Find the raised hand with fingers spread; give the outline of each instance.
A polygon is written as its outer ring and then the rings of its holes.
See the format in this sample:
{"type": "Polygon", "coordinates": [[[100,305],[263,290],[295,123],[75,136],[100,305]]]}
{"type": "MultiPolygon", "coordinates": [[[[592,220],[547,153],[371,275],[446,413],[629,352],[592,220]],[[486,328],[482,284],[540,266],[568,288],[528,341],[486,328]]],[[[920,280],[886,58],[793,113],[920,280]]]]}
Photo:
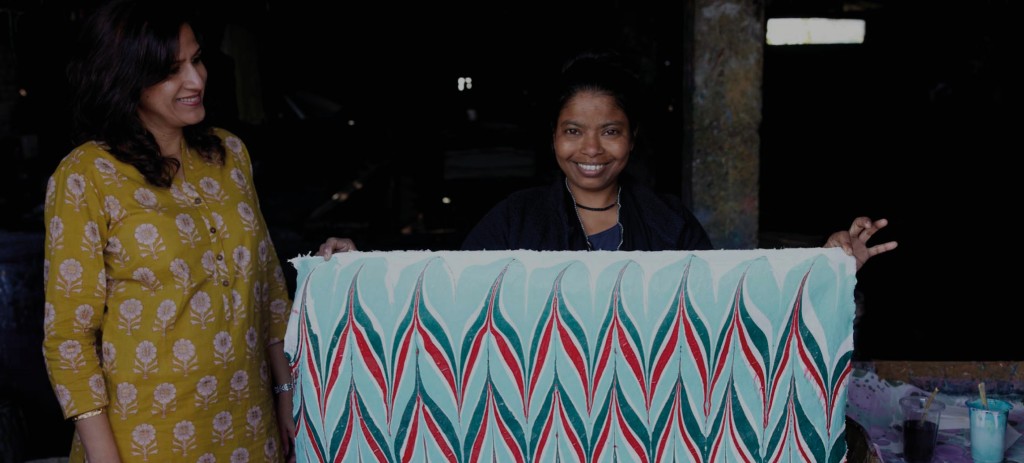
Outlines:
{"type": "Polygon", "coordinates": [[[875,233],[888,225],[888,221],[884,219],[872,220],[868,217],[863,216],[855,218],[848,230],[834,232],[828,239],[824,247],[841,247],[847,254],[856,257],[856,269],[859,270],[870,258],[882,253],[895,249],[898,243],[894,240],[875,245],[868,245],[868,241],[875,233]]]}

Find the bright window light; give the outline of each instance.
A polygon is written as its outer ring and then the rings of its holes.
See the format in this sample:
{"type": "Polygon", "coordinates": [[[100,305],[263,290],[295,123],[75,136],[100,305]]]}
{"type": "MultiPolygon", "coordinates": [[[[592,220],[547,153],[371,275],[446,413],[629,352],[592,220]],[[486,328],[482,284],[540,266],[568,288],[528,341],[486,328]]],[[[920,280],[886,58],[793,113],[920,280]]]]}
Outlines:
{"type": "Polygon", "coordinates": [[[858,44],[863,43],[865,32],[865,21],[857,19],[796,18],[770,18],[767,23],[766,41],[768,45],[797,45],[820,44],[858,44]]]}

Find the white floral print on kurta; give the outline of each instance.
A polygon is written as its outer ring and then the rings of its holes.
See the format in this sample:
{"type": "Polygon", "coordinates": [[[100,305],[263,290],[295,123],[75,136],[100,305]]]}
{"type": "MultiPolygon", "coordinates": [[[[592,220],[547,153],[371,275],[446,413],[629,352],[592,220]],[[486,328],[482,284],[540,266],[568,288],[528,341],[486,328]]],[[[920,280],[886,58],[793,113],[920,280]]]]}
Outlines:
{"type": "Polygon", "coordinates": [[[151,296],[155,296],[157,292],[162,289],[162,284],[157,278],[155,273],[150,268],[144,267],[140,267],[134,271],[132,275],[133,279],[141,283],[141,285],[144,289],[148,290],[151,296]]]}
{"type": "Polygon", "coordinates": [[[173,411],[176,406],[176,387],[170,383],[161,383],[154,389],[154,401],[152,413],[154,414],[158,414],[162,417],[166,417],[168,411],[173,411]]]}
{"type": "Polygon", "coordinates": [[[277,444],[275,440],[271,439],[267,439],[264,445],[264,455],[267,460],[271,460],[277,452],[277,444]]]}
{"type": "Polygon", "coordinates": [[[126,267],[130,260],[130,257],[122,245],[121,241],[116,237],[112,237],[108,239],[107,245],[105,250],[105,254],[109,255],[113,263],[119,267],[126,267]]]}
{"type": "Polygon", "coordinates": [[[269,250],[270,246],[269,242],[266,240],[261,240],[258,244],[257,249],[258,257],[261,270],[266,270],[267,265],[270,263],[270,254],[269,250]]]}
{"type": "Polygon", "coordinates": [[[109,373],[113,373],[117,371],[116,366],[116,347],[110,341],[104,341],[101,348],[101,355],[100,359],[102,368],[109,373]]]}
{"type": "Polygon", "coordinates": [[[147,378],[149,374],[154,373],[158,371],[157,358],[157,349],[154,343],[148,340],[140,342],[136,348],[136,356],[133,371],[142,375],[143,380],[147,378]]]}
{"type": "Polygon", "coordinates": [[[54,389],[57,400],[62,407],[66,415],[74,415],[78,413],[69,390],[64,385],[57,385],[54,389]]]}
{"type": "Polygon", "coordinates": [[[53,217],[50,221],[48,229],[48,234],[49,246],[55,249],[59,249],[63,248],[63,221],[58,217],[53,217]]]}
{"type": "Polygon", "coordinates": [[[204,214],[201,216],[207,228],[213,234],[211,239],[214,241],[222,240],[230,237],[229,228],[222,215],[216,212],[210,212],[210,214],[204,214]]]}
{"type": "Polygon", "coordinates": [[[154,321],[153,331],[157,331],[165,335],[167,331],[174,328],[174,321],[176,320],[177,308],[175,302],[170,299],[164,299],[157,308],[156,318],[154,321]]]}
{"type": "Polygon", "coordinates": [[[257,232],[259,231],[255,215],[251,206],[245,202],[239,202],[237,206],[237,210],[242,221],[243,225],[243,229],[250,233],[252,236],[256,236],[257,232]]]}
{"type": "Polygon", "coordinates": [[[102,298],[106,294],[108,283],[105,272],[105,270],[100,270],[96,275],[96,283],[93,288],[93,296],[98,298],[102,298]]]}
{"type": "Polygon", "coordinates": [[[245,175],[241,170],[237,168],[233,168],[230,173],[230,177],[237,187],[241,191],[248,196],[252,193],[249,190],[249,185],[246,180],[245,175]]]}
{"type": "Polygon", "coordinates": [[[186,293],[190,291],[195,286],[191,280],[191,272],[187,263],[182,259],[174,259],[170,264],[169,268],[174,278],[175,286],[181,289],[186,293]]]}
{"type": "Polygon", "coordinates": [[[235,271],[237,276],[246,280],[251,271],[250,262],[251,264],[251,254],[247,247],[239,246],[233,250],[232,255],[235,262],[235,271]]]}
{"type": "MultiPolygon", "coordinates": [[[[230,234],[228,230],[228,227],[221,215],[213,211],[211,214],[213,220],[213,224],[217,231],[216,238],[220,240],[224,240],[230,238],[230,234]]],[[[204,220],[207,220],[205,216],[204,215],[204,220]]],[[[209,224],[207,221],[207,227],[209,224]]]]}
{"type": "Polygon", "coordinates": [[[119,200],[115,196],[109,195],[104,198],[104,208],[108,215],[110,221],[114,224],[118,223],[124,218],[126,211],[122,208],[119,200]]]}
{"type": "Polygon", "coordinates": [[[115,169],[116,168],[112,162],[103,158],[97,158],[94,163],[103,180],[104,184],[120,187],[127,178],[115,169]]]}
{"type": "Polygon", "coordinates": [[[231,463],[249,463],[249,453],[248,449],[242,448],[237,448],[232,452],[231,457],[231,463]]]}
{"type": "Polygon", "coordinates": [[[80,211],[81,208],[85,200],[84,195],[86,181],[83,175],[77,174],[70,174],[67,180],[67,188],[66,192],[65,203],[72,205],[76,211],[80,211]]]}
{"type": "Polygon", "coordinates": [[[44,336],[48,337],[52,336],[56,314],[55,308],[53,304],[47,301],[44,305],[44,315],[43,320],[44,336]]]}
{"type": "Polygon", "coordinates": [[[285,278],[283,270],[280,266],[275,266],[272,271],[272,275],[274,283],[275,283],[279,286],[286,286],[285,278]]]}
{"type": "Polygon", "coordinates": [[[232,153],[237,154],[241,153],[244,146],[239,138],[233,136],[225,137],[225,145],[232,153]]]}
{"type": "Polygon", "coordinates": [[[93,401],[94,405],[102,405],[106,400],[106,388],[105,381],[102,375],[98,373],[93,375],[89,379],[89,386],[92,393],[93,401]]]}
{"type": "Polygon", "coordinates": [[[198,369],[196,354],[196,348],[190,339],[180,339],[174,342],[173,348],[174,358],[172,362],[174,366],[173,369],[175,372],[179,372],[186,376],[191,372],[198,369]]]}
{"type": "Polygon", "coordinates": [[[196,428],[192,422],[187,420],[176,423],[173,429],[173,434],[172,449],[175,453],[179,453],[184,457],[188,456],[188,452],[196,448],[195,442],[196,438],[195,434],[196,428]]]}
{"type": "Polygon", "coordinates": [[[137,389],[132,383],[121,383],[117,385],[116,394],[116,401],[114,407],[115,413],[119,415],[122,420],[127,420],[128,415],[136,414],[138,410],[137,393],[137,389]]]}
{"type": "Polygon", "coordinates": [[[177,185],[173,185],[169,188],[169,192],[176,204],[180,206],[185,206],[189,207],[193,204],[193,200],[184,192],[184,190],[177,185]]]}
{"type": "Polygon", "coordinates": [[[206,199],[210,201],[214,201],[218,203],[222,203],[228,198],[222,190],[219,182],[212,178],[208,177],[204,177],[199,181],[199,185],[205,194],[206,199]]]}
{"type": "Polygon", "coordinates": [[[260,367],[259,374],[262,381],[267,381],[269,377],[269,369],[266,361],[262,361],[260,367]]]}
{"type": "Polygon", "coordinates": [[[156,212],[162,212],[163,210],[160,205],[156,195],[153,191],[148,188],[143,187],[135,190],[133,197],[142,207],[153,210],[156,212]]]}
{"type": "Polygon", "coordinates": [[[222,445],[226,444],[227,439],[233,438],[232,416],[231,416],[230,412],[224,411],[217,414],[213,419],[213,441],[222,445]]]}
{"type": "Polygon", "coordinates": [[[268,283],[255,282],[257,283],[253,285],[253,297],[257,304],[264,305],[268,303],[269,293],[270,287],[268,283]]]}
{"type": "Polygon", "coordinates": [[[274,320],[283,320],[287,319],[288,313],[288,305],[287,301],[277,299],[272,301],[270,305],[270,311],[272,315],[274,320]]]}
{"type": "Polygon", "coordinates": [[[182,183],[182,190],[185,196],[189,198],[195,198],[199,196],[199,195],[194,185],[187,181],[182,183]]]}
{"type": "Polygon", "coordinates": [[[149,455],[157,453],[156,442],[156,431],[154,427],[147,423],[136,426],[132,433],[132,455],[141,456],[143,461],[148,461],[149,455]]]}
{"type": "Polygon", "coordinates": [[[133,330],[139,329],[140,319],[142,312],[142,304],[140,300],[136,299],[127,299],[118,307],[119,317],[118,328],[124,330],[127,335],[131,335],[133,330]]]}
{"type": "Polygon", "coordinates": [[[210,375],[202,378],[197,382],[196,389],[195,404],[206,410],[209,406],[209,405],[217,401],[217,394],[216,394],[218,382],[215,376],[210,375]]]}
{"type": "Polygon", "coordinates": [[[254,437],[259,434],[262,426],[262,412],[259,407],[251,407],[246,414],[246,423],[247,421],[246,430],[247,430],[246,435],[249,437],[254,437]]]}
{"type": "Polygon", "coordinates": [[[67,340],[60,344],[59,352],[62,358],[61,367],[68,370],[76,371],[84,365],[84,359],[82,353],[82,347],[79,341],[75,340],[67,340]]]}
{"type": "Polygon", "coordinates": [[[74,259],[67,259],[60,264],[59,269],[57,288],[64,291],[66,297],[70,297],[73,292],[80,292],[82,284],[82,274],[83,268],[80,262],[74,259]]]}
{"type": "Polygon", "coordinates": [[[208,294],[203,291],[198,291],[191,299],[189,303],[190,307],[191,320],[192,324],[198,324],[201,328],[205,329],[208,323],[212,322],[213,318],[211,300],[208,294]]]}
{"type": "Polygon", "coordinates": [[[97,223],[93,221],[88,221],[84,227],[83,240],[81,244],[81,250],[87,253],[96,253],[100,251],[103,246],[97,223]]]}
{"type": "Polygon", "coordinates": [[[223,331],[218,333],[214,338],[214,363],[220,365],[225,365],[234,360],[234,349],[230,333],[223,331]]]}
{"type": "Polygon", "coordinates": [[[196,229],[194,220],[192,216],[185,213],[181,213],[174,219],[181,242],[187,244],[191,247],[195,247],[197,243],[201,241],[201,237],[196,229]]]}
{"type": "Polygon", "coordinates": [[[94,308],[88,304],[82,304],[75,309],[75,329],[81,332],[85,332],[88,330],[95,312],[94,308]]]}
{"type": "Polygon", "coordinates": [[[245,302],[240,293],[235,290],[232,290],[229,315],[235,324],[238,324],[241,320],[245,318],[247,309],[245,306],[245,302]]]}
{"type": "Polygon", "coordinates": [[[228,274],[226,265],[222,260],[218,260],[213,251],[206,251],[201,258],[201,264],[206,273],[215,280],[219,280],[228,274]]]}
{"type": "Polygon", "coordinates": [[[127,285],[126,281],[122,280],[112,279],[108,279],[107,281],[106,294],[112,294],[123,293],[126,289],[127,285]]]}
{"type": "Polygon", "coordinates": [[[56,181],[54,177],[50,177],[47,182],[47,184],[44,199],[44,204],[51,205],[55,202],[56,185],[56,181]]]}
{"type": "Polygon", "coordinates": [[[231,390],[229,393],[229,400],[240,400],[248,397],[248,389],[249,381],[248,374],[244,371],[240,370],[235,372],[232,376],[230,384],[231,390]]]}
{"type": "Polygon", "coordinates": [[[251,327],[247,331],[245,336],[246,346],[246,354],[249,356],[253,356],[257,355],[257,334],[255,328],[251,327]]]}
{"type": "Polygon", "coordinates": [[[134,236],[139,246],[140,256],[144,257],[151,257],[155,260],[159,258],[159,253],[166,250],[158,229],[154,225],[146,223],[137,227],[135,231],[134,236]]]}

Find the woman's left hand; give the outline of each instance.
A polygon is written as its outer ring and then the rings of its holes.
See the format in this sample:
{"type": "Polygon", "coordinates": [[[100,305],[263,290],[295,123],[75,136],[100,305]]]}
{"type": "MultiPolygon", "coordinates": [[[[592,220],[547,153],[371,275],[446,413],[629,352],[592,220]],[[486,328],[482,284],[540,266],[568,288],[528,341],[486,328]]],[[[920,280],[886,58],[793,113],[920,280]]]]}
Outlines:
{"type": "Polygon", "coordinates": [[[276,395],[275,399],[277,403],[277,418],[280,434],[282,455],[284,456],[287,463],[295,463],[296,459],[294,438],[295,434],[295,424],[293,420],[292,407],[293,391],[287,391],[276,395]]]}
{"type": "Polygon", "coordinates": [[[840,247],[849,255],[855,257],[857,271],[872,257],[894,249],[898,246],[896,240],[870,246],[867,243],[874,233],[887,226],[888,222],[885,218],[872,221],[869,217],[857,217],[852,223],[849,230],[837,231],[830,236],[824,247],[840,247]]]}

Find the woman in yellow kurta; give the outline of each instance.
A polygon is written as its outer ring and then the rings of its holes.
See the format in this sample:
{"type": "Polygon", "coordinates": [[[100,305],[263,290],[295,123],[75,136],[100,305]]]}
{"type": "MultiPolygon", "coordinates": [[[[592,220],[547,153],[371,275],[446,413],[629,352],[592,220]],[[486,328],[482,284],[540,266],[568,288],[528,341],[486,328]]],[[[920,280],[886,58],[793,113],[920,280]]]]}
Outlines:
{"type": "Polygon", "coordinates": [[[87,23],[80,44],[85,48],[69,73],[77,91],[74,110],[83,143],[62,160],[50,180],[46,195],[46,303],[44,353],[53,388],[66,417],[75,421],[76,435],[70,460],[98,462],[125,461],[282,461],[289,452],[292,431],[290,376],[281,346],[290,307],[286,283],[259,207],[248,151],[242,141],[227,131],[203,126],[206,73],[199,44],[186,16],[172,6],[148,2],[121,2],[101,8],[87,23]]]}

